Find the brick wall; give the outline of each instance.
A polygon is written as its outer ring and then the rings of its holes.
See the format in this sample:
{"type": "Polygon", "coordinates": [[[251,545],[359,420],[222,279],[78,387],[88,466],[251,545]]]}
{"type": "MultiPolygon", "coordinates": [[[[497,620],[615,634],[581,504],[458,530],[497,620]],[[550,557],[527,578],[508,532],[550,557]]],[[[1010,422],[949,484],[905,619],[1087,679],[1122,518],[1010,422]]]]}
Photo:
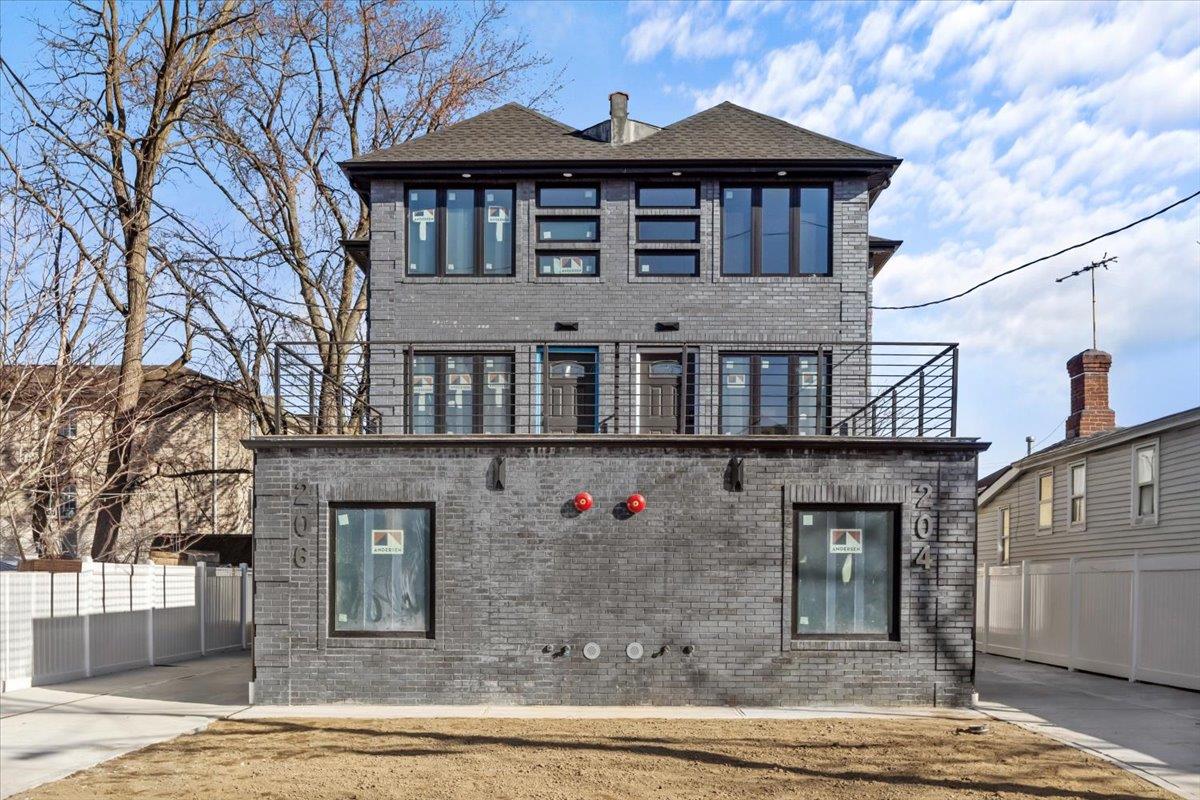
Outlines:
{"type": "Polygon", "coordinates": [[[821,442],[779,450],[743,444],[641,445],[615,439],[530,446],[478,439],[431,443],[393,439],[353,445],[287,446],[264,440],[256,444],[255,681],[257,702],[672,704],[962,704],[969,698],[973,655],[975,445],[952,441],[931,446],[821,442]],[[793,641],[791,637],[791,507],[804,503],[884,503],[900,508],[900,641],[793,641]],[[329,637],[329,502],[435,502],[435,639],[349,639],[329,637]],[[920,513],[931,514],[930,568],[913,564],[920,543],[913,533],[920,513]],[[582,488],[594,494],[597,508],[578,517],[564,512],[563,504],[582,488]],[[634,490],[646,494],[650,508],[630,519],[613,511],[634,490]],[[745,491],[727,490],[729,458],[745,456],[745,491]],[[486,477],[496,455],[506,456],[505,490],[490,490],[486,477]],[[575,651],[568,658],[552,658],[542,647],[570,643],[575,651]],[[632,662],[623,651],[635,640],[646,646],[646,657],[632,662]],[[601,644],[602,656],[591,662],[581,655],[589,640],[601,644]],[[649,657],[663,643],[672,647],[662,658],[649,657]],[[923,483],[932,490],[919,506],[923,483]]]}

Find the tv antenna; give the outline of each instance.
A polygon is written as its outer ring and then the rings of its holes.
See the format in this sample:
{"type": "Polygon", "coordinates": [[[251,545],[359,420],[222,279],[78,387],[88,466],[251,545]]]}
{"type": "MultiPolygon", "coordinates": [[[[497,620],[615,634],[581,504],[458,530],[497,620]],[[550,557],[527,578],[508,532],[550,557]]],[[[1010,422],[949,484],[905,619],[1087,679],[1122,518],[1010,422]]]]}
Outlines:
{"type": "Polygon", "coordinates": [[[1108,256],[1106,251],[1102,258],[1068,274],[1056,279],[1055,283],[1061,283],[1069,279],[1086,273],[1090,275],[1091,283],[1092,344],[1092,349],[1097,349],[1096,292],[1095,271],[1100,268],[1108,269],[1107,265],[1119,261],[1116,256],[1108,256]]]}

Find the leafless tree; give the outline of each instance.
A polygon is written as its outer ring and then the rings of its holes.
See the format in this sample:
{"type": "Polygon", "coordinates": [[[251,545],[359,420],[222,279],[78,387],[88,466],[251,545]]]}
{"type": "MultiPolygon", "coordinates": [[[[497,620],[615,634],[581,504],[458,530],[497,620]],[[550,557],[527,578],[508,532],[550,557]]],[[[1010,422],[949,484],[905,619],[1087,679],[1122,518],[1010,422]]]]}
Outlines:
{"type": "Polygon", "coordinates": [[[203,111],[188,128],[193,167],[206,175],[240,221],[240,231],[200,229],[170,262],[176,266],[178,287],[208,319],[201,327],[229,357],[250,401],[256,405],[263,430],[270,430],[271,404],[265,393],[268,342],[281,335],[317,342],[314,355],[319,396],[318,430],[342,425],[340,394],[361,392],[361,349],[349,344],[361,339],[366,305],[365,285],[358,268],[339,243],[367,236],[367,204],[351,190],[336,162],[425,134],[532,85],[520,98],[536,105],[557,88],[557,76],[546,72],[548,61],[532,51],[524,38],[503,32],[503,7],[493,2],[439,8],[402,0],[357,0],[353,2],[271,3],[256,15],[252,31],[238,41],[220,90],[208,93],[200,103],[203,111]],[[240,237],[240,249],[228,247],[240,237]]]}
{"type": "Polygon", "coordinates": [[[134,434],[143,384],[149,379],[162,380],[182,368],[189,354],[187,346],[163,374],[148,375],[142,363],[151,331],[152,290],[156,272],[151,261],[156,234],[166,213],[156,197],[172,170],[178,166],[177,154],[186,143],[180,129],[196,107],[195,99],[216,84],[226,66],[223,56],[252,12],[237,0],[166,0],[124,7],[116,0],[72,0],[69,13],[41,31],[42,60],[33,78],[20,75],[7,62],[0,65],[15,104],[13,125],[25,128],[25,139],[22,145],[0,144],[0,158],[11,174],[18,201],[36,204],[59,225],[123,322],[111,428],[107,449],[104,487],[99,498],[92,554],[97,559],[111,558],[116,549],[126,499],[134,480],[134,434]]]}

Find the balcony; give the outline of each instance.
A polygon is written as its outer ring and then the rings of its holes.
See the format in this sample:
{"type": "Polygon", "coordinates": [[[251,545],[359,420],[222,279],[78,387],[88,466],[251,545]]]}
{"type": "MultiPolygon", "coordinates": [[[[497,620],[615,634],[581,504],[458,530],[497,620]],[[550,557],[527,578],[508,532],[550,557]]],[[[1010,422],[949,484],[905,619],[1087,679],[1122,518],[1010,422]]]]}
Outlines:
{"type": "Polygon", "coordinates": [[[823,436],[885,439],[957,437],[958,346],[945,343],[710,340],[674,341],[574,341],[389,341],[325,343],[281,342],[275,346],[273,367],[274,433],[284,435],[634,435],[823,436]]]}

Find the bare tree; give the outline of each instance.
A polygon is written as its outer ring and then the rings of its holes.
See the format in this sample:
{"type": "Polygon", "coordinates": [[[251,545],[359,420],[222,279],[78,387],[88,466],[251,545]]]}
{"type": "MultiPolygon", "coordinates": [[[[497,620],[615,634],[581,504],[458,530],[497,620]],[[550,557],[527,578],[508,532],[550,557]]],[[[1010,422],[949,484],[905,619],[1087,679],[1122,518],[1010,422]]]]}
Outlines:
{"type": "Polygon", "coordinates": [[[522,98],[535,104],[558,86],[556,75],[537,80],[548,63],[521,38],[502,32],[503,7],[493,2],[444,8],[396,0],[357,0],[353,2],[273,3],[257,14],[252,33],[240,38],[222,89],[205,96],[197,124],[188,128],[194,167],[206,175],[241,221],[242,249],[230,250],[231,231],[195,230],[183,254],[172,258],[179,288],[208,318],[202,328],[230,358],[265,431],[270,429],[270,402],[263,392],[268,342],[280,334],[316,342],[319,402],[317,430],[340,425],[338,393],[363,389],[353,381],[361,372],[361,353],[350,344],[361,339],[366,303],[364,280],[340,242],[365,237],[369,226],[366,203],[351,190],[336,162],[420,136],[527,86],[539,86],[522,98]]]}
{"type": "Polygon", "coordinates": [[[163,374],[148,376],[143,364],[149,329],[154,272],[149,263],[156,231],[164,212],[156,197],[185,142],[180,132],[198,97],[216,82],[224,68],[222,55],[250,13],[239,0],[165,0],[131,6],[127,15],[117,0],[75,0],[59,28],[41,30],[44,59],[34,80],[28,81],[3,62],[3,74],[16,101],[16,123],[24,126],[28,137],[23,147],[0,146],[0,155],[14,176],[19,199],[39,205],[61,226],[81,258],[96,275],[107,299],[123,322],[111,432],[92,548],[94,559],[112,558],[118,540],[125,500],[136,477],[132,471],[134,434],[142,387],[147,378],[163,379],[182,367],[189,355],[187,347],[163,374]]]}

